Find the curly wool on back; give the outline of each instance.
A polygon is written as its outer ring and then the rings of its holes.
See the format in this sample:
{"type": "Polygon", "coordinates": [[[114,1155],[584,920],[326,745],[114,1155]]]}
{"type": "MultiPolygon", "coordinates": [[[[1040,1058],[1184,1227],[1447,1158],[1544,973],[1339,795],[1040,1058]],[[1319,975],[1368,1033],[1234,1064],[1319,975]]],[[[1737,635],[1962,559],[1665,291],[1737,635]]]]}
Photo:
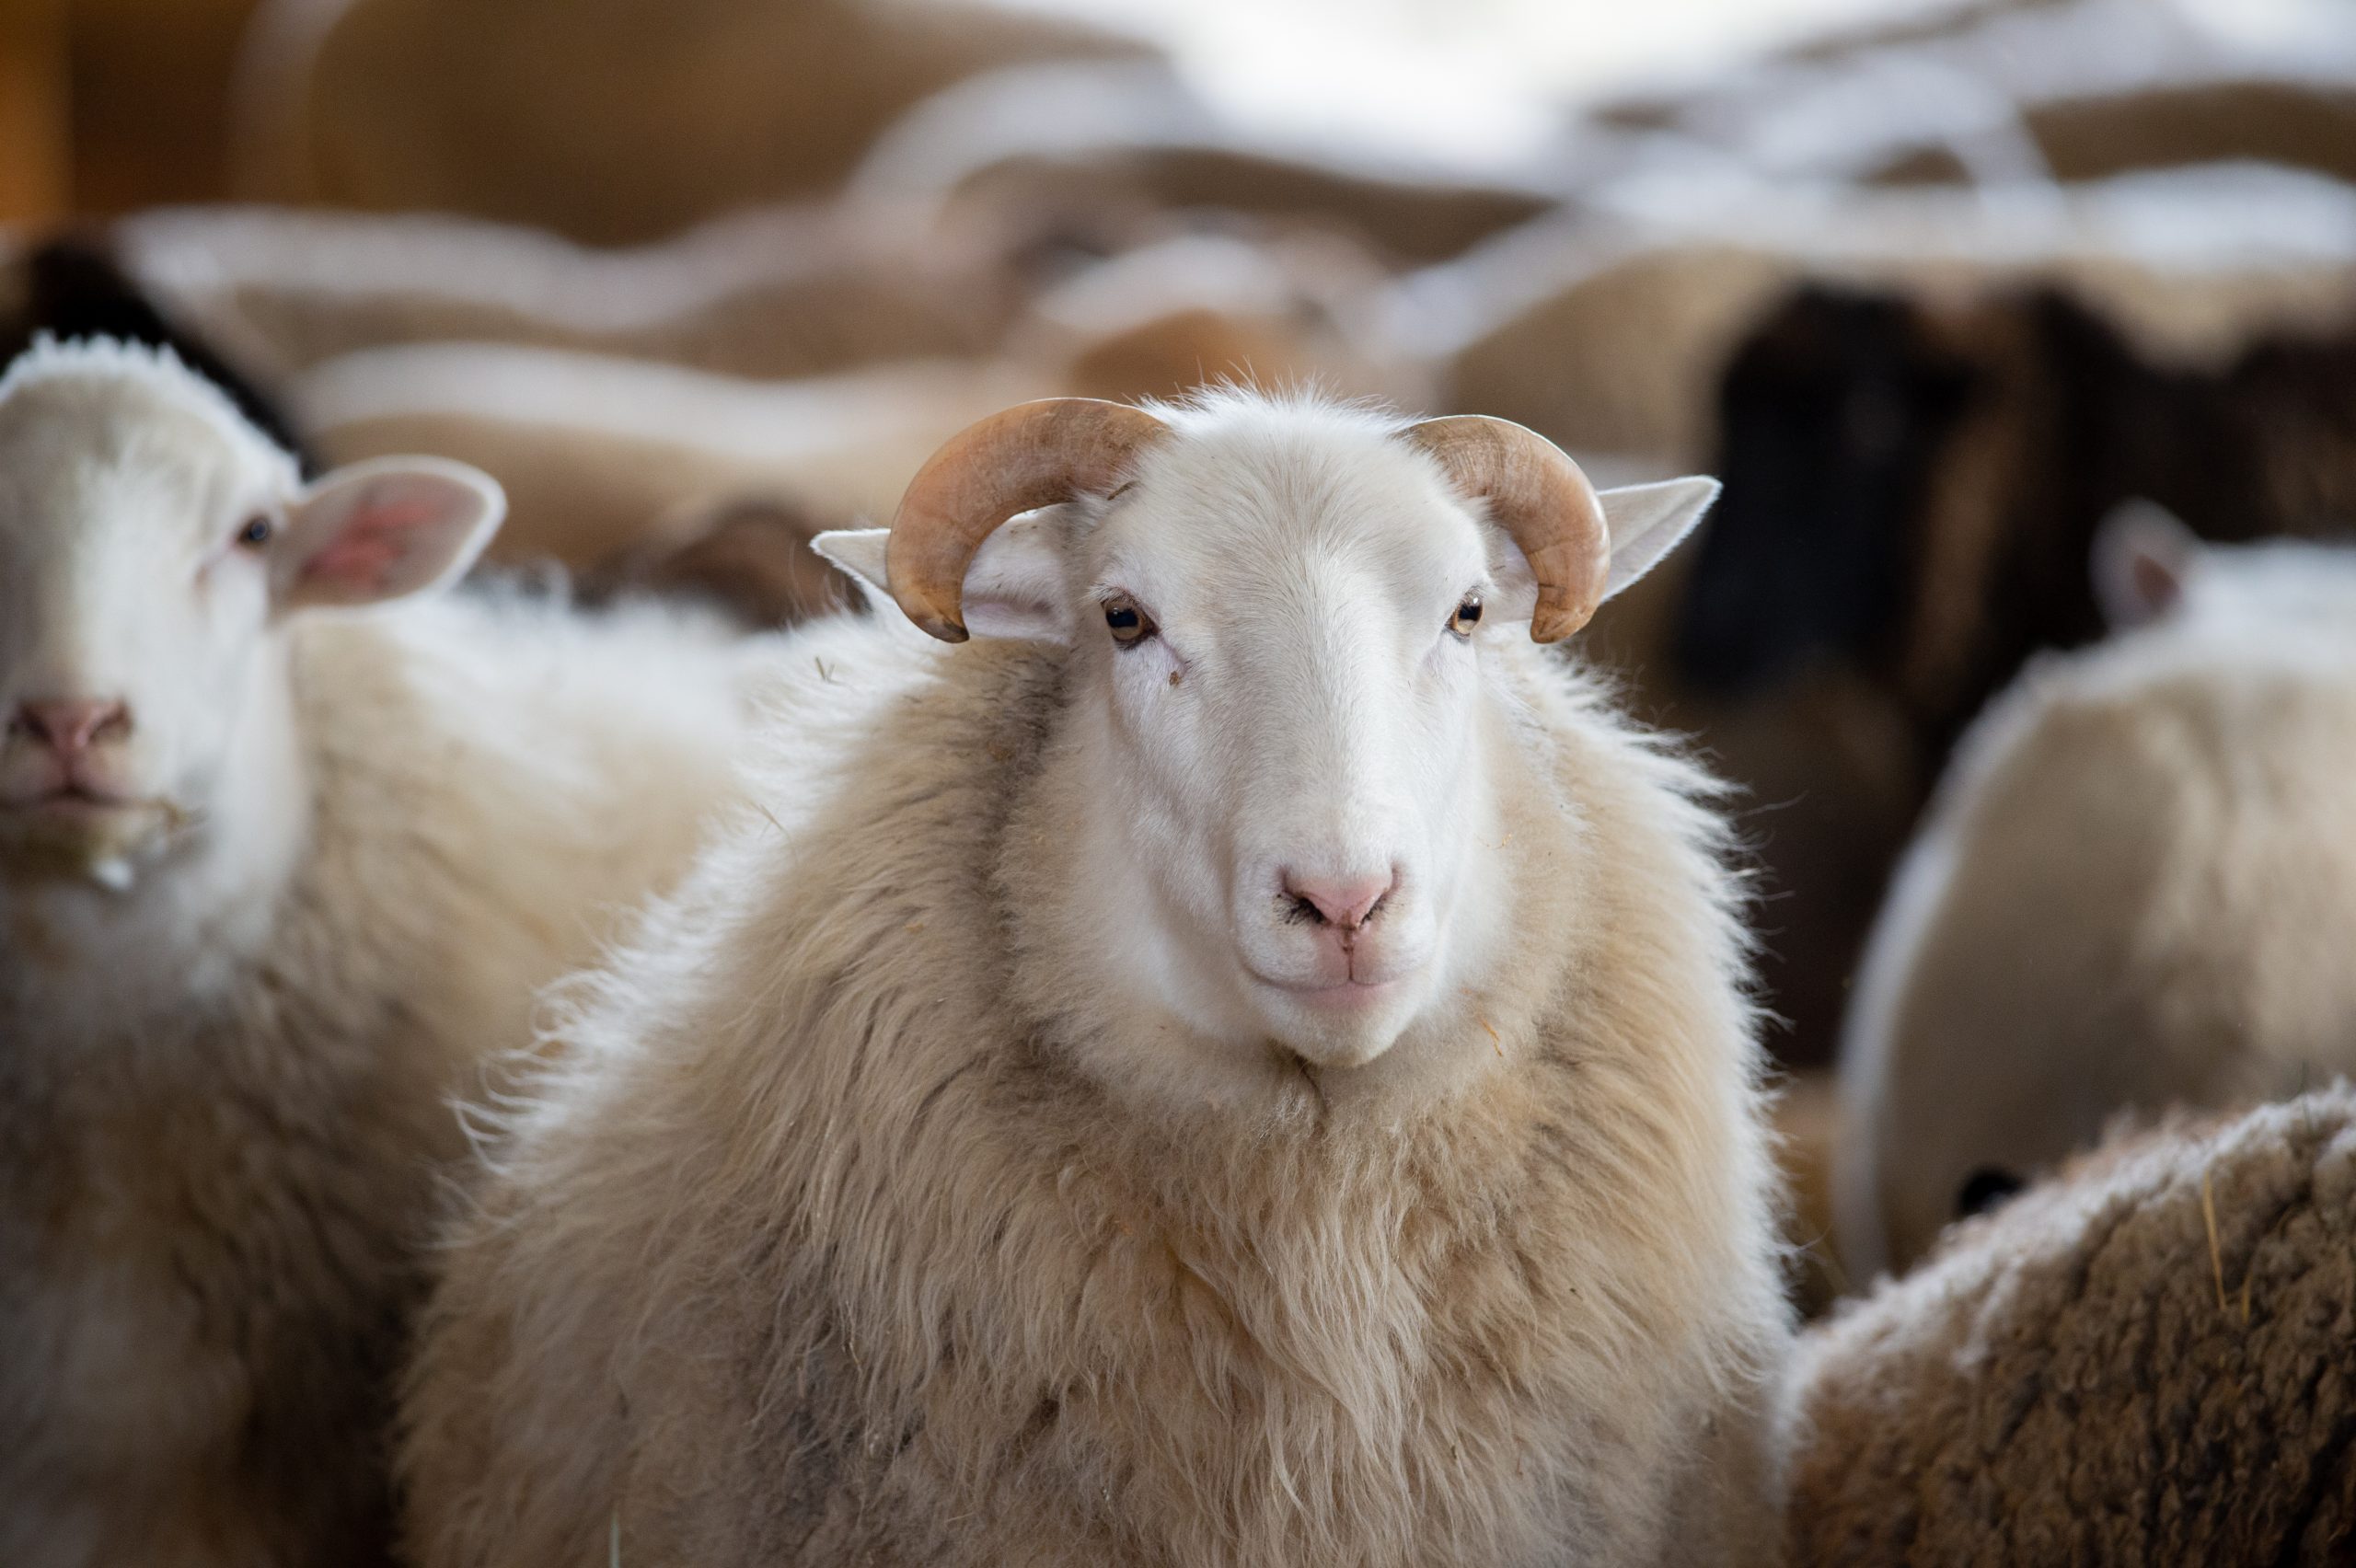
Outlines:
{"type": "Polygon", "coordinates": [[[2356,1094],[2344,1085],[2227,1121],[2170,1126],[2102,1149],[1994,1215],[1959,1228],[1929,1264],[1852,1308],[1806,1340],[1787,1389],[1792,1492],[1788,1533],[1790,1562],[2325,1563],[2356,1551],[2356,1094]]]}

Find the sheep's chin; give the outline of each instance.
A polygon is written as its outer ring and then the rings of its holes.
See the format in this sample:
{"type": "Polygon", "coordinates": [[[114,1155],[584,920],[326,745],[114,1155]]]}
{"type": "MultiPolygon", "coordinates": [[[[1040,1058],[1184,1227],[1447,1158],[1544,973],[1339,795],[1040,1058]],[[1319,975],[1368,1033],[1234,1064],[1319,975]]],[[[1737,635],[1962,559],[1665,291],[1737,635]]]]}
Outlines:
{"type": "Polygon", "coordinates": [[[1345,1071],[1370,1066],[1390,1052],[1410,1023],[1417,987],[1404,981],[1368,988],[1336,987],[1318,992],[1287,992],[1269,987],[1268,1024],[1272,1042],[1286,1053],[1319,1069],[1345,1071]]]}
{"type": "Polygon", "coordinates": [[[127,804],[100,812],[66,814],[38,811],[0,811],[0,883],[29,885],[50,883],[90,883],[117,892],[126,891],[135,877],[135,868],[152,859],[190,820],[188,813],[167,801],[127,804]]]}

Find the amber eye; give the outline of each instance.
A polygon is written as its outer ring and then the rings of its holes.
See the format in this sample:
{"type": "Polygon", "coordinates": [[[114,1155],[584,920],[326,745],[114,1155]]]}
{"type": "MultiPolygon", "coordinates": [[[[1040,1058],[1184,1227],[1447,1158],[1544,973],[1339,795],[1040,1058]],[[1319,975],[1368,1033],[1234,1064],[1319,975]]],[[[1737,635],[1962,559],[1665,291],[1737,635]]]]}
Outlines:
{"type": "Polygon", "coordinates": [[[265,548],[274,536],[274,525],[267,515],[257,514],[246,520],[236,536],[236,543],[241,548],[257,550],[265,548]]]}
{"type": "Polygon", "coordinates": [[[1448,624],[1448,631],[1461,639],[1468,639],[1483,615],[1483,606],[1479,597],[1468,594],[1457,607],[1448,624]]]}
{"type": "Polygon", "coordinates": [[[1156,629],[1154,623],[1133,600],[1126,595],[1116,595],[1104,601],[1103,606],[1107,628],[1115,642],[1122,647],[1133,646],[1151,637],[1156,629]]]}

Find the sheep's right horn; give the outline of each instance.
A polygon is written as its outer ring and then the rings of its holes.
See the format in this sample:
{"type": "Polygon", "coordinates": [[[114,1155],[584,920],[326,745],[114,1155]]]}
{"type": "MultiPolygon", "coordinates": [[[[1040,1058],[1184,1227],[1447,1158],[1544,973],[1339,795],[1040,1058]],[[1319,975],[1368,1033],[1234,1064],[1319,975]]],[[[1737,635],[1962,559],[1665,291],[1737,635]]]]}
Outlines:
{"type": "Polygon", "coordinates": [[[1484,416],[1452,416],[1422,421],[1405,431],[1406,438],[1437,460],[1461,492],[1487,500],[1494,517],[1519,547],[1540,587],[1530,627],[1533,640],[1543,644],[1567,637],[1586,625],[1604,599],[1612,548],[1600,498],[1577,465],[1549,439],[1509,421],[1484,416]]]}
{"type": "Polygon", "coordinates": [[[918,471],[900,502],[886,543],[885,572],[893,597],[916,626],[944,641],[960,642],[968,636],[962,617],[962,587],[967,569],[991,532],[1017,513],[1114,487],[1134,455],[1168,431],[1161,420],[1142,409],[1096,399],[1068,398],[1022,403],[983,420],[952,438],[918,471]]]}

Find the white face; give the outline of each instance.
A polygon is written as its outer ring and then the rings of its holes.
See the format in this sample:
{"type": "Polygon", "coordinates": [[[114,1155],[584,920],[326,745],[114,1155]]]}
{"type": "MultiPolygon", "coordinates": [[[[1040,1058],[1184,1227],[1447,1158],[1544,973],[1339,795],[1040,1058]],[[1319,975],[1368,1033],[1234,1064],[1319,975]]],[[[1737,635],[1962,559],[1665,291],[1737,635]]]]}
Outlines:
{"type": "MultiPolygon", "coordinates": [[[[1437,467],[1369,421],[1346,416],[1321,428],[1273,432],[1250,419],[1195,423],[1143,457],[1135,481],[1101,508],[1062,508],[1015,519],[991,536],[965,579],[964,618],[973,634],[1068,640],[1079,674],[1068,720],[1104,774],[1094,794],[1122,846],[1098,893],[1109,956],[1199,1032],[1253,1046],[1275,1039],[1317,1066],[1356,1066],[1379,1057],[1421,1013],[1477,971],[1506,918],[1491,757],[1507,719],[1489,694],[1502,648],[1527,640],[1535,586],[1517,548],[1448,491],[1437,467]]],[[[1666,525],[1646,535],[1647,564],[1688,528],[1715,490],[1707,481],[1678,481],[1623,513],[1666,525]]],[[[847,568],[877,582],[880,531],[821,544],[847,568]]]]}
{"type": "Polygon", "coordinates": [[[285,615],[311,605],[359,605],[431,586],[463,570],[497,524],[497,488],[468,469],[415,461],[364,466],[302,488],[291,460],[248,428],[189,373],[135,352],[103,345],[36,350],[0,387],[0,888],[34,883],[128,885],[133,871],[198,835],[215,802],[227,759],[265,682],[285,679],[271,649],[285,615]]]}

